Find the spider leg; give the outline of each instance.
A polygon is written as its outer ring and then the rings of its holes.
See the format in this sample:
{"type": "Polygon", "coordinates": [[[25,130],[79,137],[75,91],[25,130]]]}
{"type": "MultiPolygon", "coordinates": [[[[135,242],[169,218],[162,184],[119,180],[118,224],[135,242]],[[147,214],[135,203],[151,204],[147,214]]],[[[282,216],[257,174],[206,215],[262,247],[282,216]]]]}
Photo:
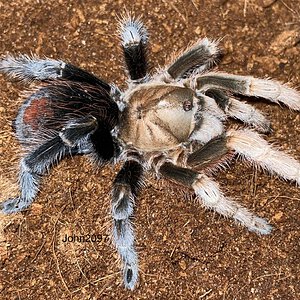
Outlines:
{"type": "Polygon", "coordinates": [[[64,143],[70,147],[74,147],[82,138],[86,139],[88,135],[92,133],[96,130],[98,126],[98,122],[96,118],[92,116],[87,116],[89,117],[83,117],[76,119],[71,119],[67,124],[59,133],[59,136],[64,143]]]}
{"type": "Polygon", "coordinates": [[[123,263],[123,278],[125,287],[132,290],[134,288],[138,278],[138,259],[134,244],[134,230],[130,220],[133,213],[134,200],[141,185],[141,180],[143,169],[139,163],[134,161],[127,161],[118,174],[113,184],[112,201],[113,232],[115,244],[123,263]]]}
{"type": "Polygon", "coordinates": [[[225,217],[231,217],[242,225],[246,227],[251,231],[253,231],[259,234],[269,234],[271,230],[271,227],[265,219],[258,217],[242,206],[229,198],[226,198],[220,190],[218,184],[208,177],[193,170],[186,168],[179,167],[171,163],[164,163],[161,167],[159,171],[163,176],[171,180],[173,180],[184,185],[192,188],[201,201],[204,207],[210,209],[214,210],[225,217]]]}
{"type": "Polygon", "coordinates": [[[272,171],[284,179],[289,180],[296,181],[297,184],[300,185],[300,163],[296,160],[283,152],[278,150],[274,148],[257,133],[247,129],[241,130],[234,130],[232,129],[227,132],[227,147],[236,151],[240,155],[244,156],[248,160],[265,169],[272,173],[272,171]]]}
{"type": "Polygon", "coordinates": [[[212,139],[198,150],[188,156],[187,164],[194,167],[199,167],[203,168],[207,165],[213,165],[215,160],[217,162],[221,157],[233,151],[242,156],[248,160],[272,173],[273,172],[285,179],[295,181],[300,185],[300,163],[296,160],[285,153],[274,148],[257,133],[249,129],[239,130],[230,129],[228,132],[212,139]]]}
{"type": "Polygon", "coordinates": [[[1,203],[1,211],[6,214],[15,213],[23,210],[30,206],[36,196],[38,192],[39,183],[42,176],[47,170],[48,167],[58,161],[65,156],[66,152],[66,147],[61,141],[59,137],[57,137],[47,142],[34,151],[30,153],[24,158],[22,159],[20,164],[19,183],[21,193],[19,197],[9,199],[1,203]]]}
{"type": "Polygon", "coordinates": [[[203,75],[199,75],[194,78],[193,88],[201,92],[204,92],[212,88],[217,89],[223,89],[230,92],[234,93],[248,96],[261,97],[267,99],[272,102],[278,103],[282,103],[286,105],[290,108],[296,110],[300,110],[300,94],[295,90],[272,80],[262,79],[255,78],[250,76],[244,76],[234,75],[223,73],[211,73],[203,75]]]}
{"type": "Polygon", "coordinates": [[[40,59],[34,56],[32,57],[25,55],[21,55],[17,57],[9,56],[2,60],[0,60],[0,72],[5,73],[9,76],[13,78],[27,82],[36,81],[63,80],[68,80],[78,82],[87,83],[102,88],[108,92],[112,91],[111,90],[111,86],[95,76],[90,73],[79,68],[71,64],[64,62],[60,60],[48,59],[40,59]]]}
{"type": "Polygon", "coordinates": [[[38,192],[39,183],[41,178],[53,165],[72,153],[85,153],[91,151],[86,148],[86,142],[87,136],[93,132],[97,127],[97,123],[93,117],[86,117],[78,120],[74,120],[65,126],[59,134],[41,145],[36,149],[30,152],[21,160],[20,167],[19,183],[21,194],[19,197],[9,199],[1,203],[1,211],[6,214],[15,213],[23,210],[30,206],[38,192]]]}
{"type": "Polygon", "coordinates": [[[210,40],[206,38],[200,40],[187,49],[168,66],[166,71],[168,75],[170,75],[173,79],[177,79],[181,78],[185,76],[189,76],[192,72],[198,73],[208,69],[213,65],[219,54],[219,50],[217,47],[217,43],[210,40]]]}
{"type": "Polygon", "coordinates": [[[262,132],[267,133],[271,131],[271,126],[270,121],[266,119],[266,118],[260,111],[256,109],[252,106],[246,103],[233,98],[226,95],[223,91],[215,89],[210,89],[205,92],[205,95],[210,97],[214,99],[220,108],[224,111],[226,115],[232,118],[237,119],[249,125],[262,132]]]}
{"type": "Polygon", "coordinates": [[[121,43],[124,55],[125,61],[129,74],[130,79],[136,83],[142,82],[145,78],[147,74],[147,69],[146,50],[148,39],[148,34],[146,29],[140,19],[135,19],[130,16],[126,16],[120,21],[119,26],[119,32],[121,39],[121,43]]]}

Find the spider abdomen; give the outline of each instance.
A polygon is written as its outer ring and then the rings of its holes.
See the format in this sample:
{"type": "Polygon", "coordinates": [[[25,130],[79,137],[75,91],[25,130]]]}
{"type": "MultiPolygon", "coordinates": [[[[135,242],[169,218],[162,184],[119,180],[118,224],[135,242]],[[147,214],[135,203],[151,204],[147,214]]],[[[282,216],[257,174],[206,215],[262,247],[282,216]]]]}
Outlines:
{"type": "Polygon", "coordinates": [[[115,102],[110,97],[106,91],[100,88],[66,81],[66,82],[43,86],[34,93],[28,97],[20,109],[14,125],[17,135],[22,144],[34,143],[37,144],[58,134],[66,125],[84,117],[92,117],[97,119],[98,123],[106,124],[108,130],[115,126],[118,120],[118,108],[115,102]]]}
{"type": "Polygon", "coordinates": [[[193,129],[193,121],[194,115],[197,109],[194,92],[190,89],[184,87],[173,85],[149,85],[145,84],[140,86],[130,94],[126,100],[128,104],[127,108],[123,112],[120,136],[123,141],[134,146],[134,147],[143,151],[168,150],[177,146],[181,143],[187,140],[193,129]]]}

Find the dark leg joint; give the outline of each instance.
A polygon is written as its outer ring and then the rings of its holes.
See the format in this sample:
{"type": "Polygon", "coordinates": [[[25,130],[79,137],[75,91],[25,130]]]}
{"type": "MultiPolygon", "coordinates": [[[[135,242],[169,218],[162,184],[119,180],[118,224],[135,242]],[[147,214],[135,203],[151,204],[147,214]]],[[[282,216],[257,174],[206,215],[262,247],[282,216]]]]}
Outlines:
{"type": "Polygon", "coordinates": [[[224,111],[228,107],[229,103],[229,97],[223,91],[216,89],[210,89],[206,91],[205,94],[206,95],[209,97],[214,99],[219,107],[224,111]]]}
{"type": "Polygon", "coordinates": [[[190,73],[196,68],[202,65],[205,66],[205,64],[211,57],[210,53],[204,49],[203,50],[203,46],[201,47],[196,47],[185,53],[168,68],[168,73],[175,79],[183,77],[190,72],[190,73]]]}
{"type": "Polygon", "coordinates": [[[134,161],[127,161],[116,177],[114,183],[114,184],[118,185],[120,184],[131,187],[131,191],[135,197],[137,193],[139,188],[141,177],[143,173],[143,167],[138,162],[134,161]]]}
{"type": "Polygon", "coordinates": [[[187,164],[193,167],[197,167],[203,169],[209,166],[213,165],[218,162],[226,155],[230,153],[230,151],[227,147],[226,145],[227,141],[225,135],[221,135],[213,139],[199,149],[194,152],[195,153],[190,154],[187,160],[187,164]]]}
{"type": "Polygon", "coordinates": [[[174,180],[186,186],[191,186],[197,177],[198,173],[190,169],[179,167],[171,163],[166,163],[161,166],[161,167],[159,171],[163,176],[169,179],[174,180]]]}
{"type": "Polygon", "coordinates": [[[79,119],[77,119],[69,123],[66,127],[62,129],[59,135],[63,142],[70,147],[72,147],[76,145],[80,140],[95,131],[98,125],[97,119],[95,117],[89,116],[90,117],[86,117],[79,119]]]}

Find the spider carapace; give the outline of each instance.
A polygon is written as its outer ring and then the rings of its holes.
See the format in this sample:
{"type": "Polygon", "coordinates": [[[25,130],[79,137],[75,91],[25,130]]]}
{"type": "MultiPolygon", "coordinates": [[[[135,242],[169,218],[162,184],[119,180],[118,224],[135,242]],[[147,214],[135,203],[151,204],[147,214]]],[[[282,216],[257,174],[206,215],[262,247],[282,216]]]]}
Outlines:
{"type": "Polygon", "coordinates": [[[123,112],[122,117],[119,137],[127,144],[145,152],[154,151],[162,151],[172,149],[184,142],[187,141],[195,125],[194,120],[194,116],[198,108],[195,94],[191,89],[174,85],[151,85],[146,84],[140,85],[127,96],[123,99],[129,104],[123,112]]]}

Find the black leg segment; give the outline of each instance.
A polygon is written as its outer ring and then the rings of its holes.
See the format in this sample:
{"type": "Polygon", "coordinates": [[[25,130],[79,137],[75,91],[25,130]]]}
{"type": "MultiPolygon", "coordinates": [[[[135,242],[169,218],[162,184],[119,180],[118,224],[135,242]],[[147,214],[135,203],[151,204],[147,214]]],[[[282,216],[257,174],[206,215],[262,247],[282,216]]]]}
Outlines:
{"type": "Polygon", "coordinates": [[[226,93],[221,90],[215,89],[212,88],[212,89],[207,90],[205,93],[208,97],[213,98],[221,109],[224,111],[226,110],[229,104],[229,98],[226,94],[226,93]]]}
{"type": "Polygon", "coordinates": [[[184,185],[185,186],[191,186],[196,179],[198,175],[198,173],[197,172],[187,168],[183,168],[175,165],[171,163],[165,163],[160,167],[159,171],[162,175],[168,179],[173,180],[184,185]]]}
{"type": "Polygon", "coordinates": [[[146,76],[147,72],[147,56],[146,58],[148,36],[147,31],[143,24],[139,19],[135,19],[129,16],[121,21],[119,30],[121,38],[121,42],[124,55],[125,61],[128,71],[130,79],[137,82],[141,81],[146,76]]]}
{"type": "Polygon", "coordinates": [[[172,78],[176,79],[180,78],[187,77],[193,72],[198,72],[203,71],[211,67],[217,58],[219,54],[216,43],[212,42],[205,38],[205,39],[201,40],[188,49],[176,59],[174,61],[167,69],[167,71],[171,76],[172,78]]]}
{"type": "Polygon", "coordinates": [[[189,166],[196,167],[198,171],[200,169],[202,170],[215,165],[219,163],[232,152],[226,145],[227,140],[225,135],[221,135],[211,140],[200,148],[188,156],[187,163],[189,166]]]}
{"type": "Polygon", "coordinates": [[[125,59],[125,61],[131,80],[137,80],[141,79],[145,77],[147,73],[147,69],[146,52],[145,46],[141,40],[138,45],[134,45],[126,47],[122,46],[125,59]]]}

